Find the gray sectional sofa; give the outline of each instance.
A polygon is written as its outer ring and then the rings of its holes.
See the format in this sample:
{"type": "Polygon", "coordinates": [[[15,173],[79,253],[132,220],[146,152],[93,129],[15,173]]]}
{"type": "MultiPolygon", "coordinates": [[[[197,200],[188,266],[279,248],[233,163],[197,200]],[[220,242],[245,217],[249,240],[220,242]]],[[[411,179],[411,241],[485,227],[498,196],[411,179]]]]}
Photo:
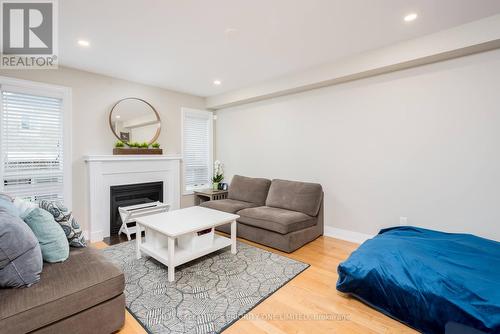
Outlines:
{"type": "MultiPolygon", "coordinates": [[[[292,252],[323,234],[324,225],[323,216],[323,192],[321,184],[291,181],[276,179],[271,181],[263,178],[252,178],[236,175],[232,179],[227,199],[204,202],[201,206],[240,215],[238,222],[237,233],[238,237],[252,241],[287,252],[292,252]]],[[[228,224],[217,229],[228,234],[231,228],[228,224]]]]}

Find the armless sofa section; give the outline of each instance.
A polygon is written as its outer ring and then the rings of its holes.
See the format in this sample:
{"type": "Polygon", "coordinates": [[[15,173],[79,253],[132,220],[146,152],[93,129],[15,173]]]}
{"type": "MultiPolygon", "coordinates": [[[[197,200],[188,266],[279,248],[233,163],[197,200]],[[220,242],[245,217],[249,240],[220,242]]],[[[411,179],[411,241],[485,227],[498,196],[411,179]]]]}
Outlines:
{"type": "Polygon", "coordinates": [[[115,332],[123,326],[125,317],[124,276],[120,269],[107,260],[98,250],[90,248],[80,248],[71,250],[69,259],[61,263],[45,263],[40,282],[28,288],[16,289],[0,289],[0,334],[7,333],[40,333],[107,334],[115,332]]]}
{"type": "MultiPolygon", "coordinates": [[[[204,202],[202,206],[239,215],[237,233],[238,237],[262,244],[288,253],[292,252],[322,235],[324,230],[323,211],[323,191],[320,184],[275,179],[271,181],[263,178],[252,178],[235,175],[232,180],[227,199],[204,202]]],[[[218,228],[221,232],[229,233],[230,225],[225,225],[218,228]]]]}

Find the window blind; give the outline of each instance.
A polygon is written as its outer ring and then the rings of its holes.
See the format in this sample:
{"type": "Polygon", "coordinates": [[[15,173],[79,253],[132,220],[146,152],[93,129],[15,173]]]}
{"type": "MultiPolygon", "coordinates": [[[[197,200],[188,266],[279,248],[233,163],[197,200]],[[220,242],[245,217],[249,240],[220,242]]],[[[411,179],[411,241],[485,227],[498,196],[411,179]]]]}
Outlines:
{"type": "Polygon", "coordinates": [[[2,176],[3,190],[13,196],[35,201],[46,199],[64,201],[63,195],[64,191],[63,182],[64,171],[63,164],[63,103],[62,98],[34,95],[1,89],[2,104],[1,117],[1,149],[3,170],[2,176]]]}
{"type": "Polygon", "coordinates": [[[193,112],[188,111],[184,111],[183,128],[183,148],[184,180],[186,190],[200,189],[209,187],[211,183],[211,155],[212,125],[211,127],[212,117],[210,112],[197,111],[193,112]]]}

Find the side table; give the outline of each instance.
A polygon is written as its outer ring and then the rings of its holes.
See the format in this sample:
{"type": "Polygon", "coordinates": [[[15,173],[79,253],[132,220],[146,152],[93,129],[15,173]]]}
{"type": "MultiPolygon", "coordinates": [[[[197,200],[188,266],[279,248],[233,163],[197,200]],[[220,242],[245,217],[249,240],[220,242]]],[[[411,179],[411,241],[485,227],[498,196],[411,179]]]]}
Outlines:
{"type": "Polygon", "coordinates": [[[228,190],[221,190],[203,189],[205,190],[194,191],[195,201],[195,205],[198,205],[206,201],[215,200],[226,199],[228,194],[228,190]]]}

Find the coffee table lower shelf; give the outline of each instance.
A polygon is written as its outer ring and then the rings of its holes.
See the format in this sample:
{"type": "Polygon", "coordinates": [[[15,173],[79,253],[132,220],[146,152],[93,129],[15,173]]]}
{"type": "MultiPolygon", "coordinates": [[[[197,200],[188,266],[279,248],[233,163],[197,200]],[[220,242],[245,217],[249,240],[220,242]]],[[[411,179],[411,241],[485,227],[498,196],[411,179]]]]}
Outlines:
{"type": "Polygon", "coordinates": [[[231,246],[232,242],[230,238],[218,235],[214,235],[214,240],[212,246],[207,248],[192,250],[181,248],[177,246],[174,247],[174,252],[173,263],[169,263],[168,246],[164,245],[158,246],[153,243],[144,242],[140,244],[140,250],[141,252],[154,258],[168,267],[176,267],[185,263],[221,249],[226,247],[231,246]]]}

